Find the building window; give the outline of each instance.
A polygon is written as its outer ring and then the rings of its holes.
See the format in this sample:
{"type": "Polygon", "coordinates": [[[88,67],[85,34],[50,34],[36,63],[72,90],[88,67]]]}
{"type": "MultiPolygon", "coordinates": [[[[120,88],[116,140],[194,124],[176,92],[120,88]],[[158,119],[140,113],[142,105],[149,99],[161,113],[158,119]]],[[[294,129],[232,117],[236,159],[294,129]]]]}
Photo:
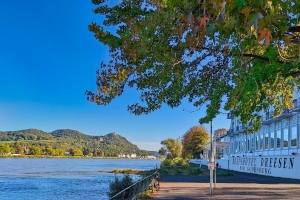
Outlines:
{"type": "Polygon", "coordinates": [[[254,151],[255,149],[255,148],[254,135],[253,137],[252,135],[251,140],[251,150],[254,151]]]}
{"type": "Polygon", "coordinates": [[[273,149],[274,147],[274,132],[271,132],[270,135],[270,149],[273,149]]]}
{"type": "Polygon", "coordinates": [[[263,134],[261,134],[260,137],[260,150],[263,150],[263,134]]]}
{"type": "Polygon", "coordinates": [[[259,146],[258,143],[259,139],[257,135],[256,138],[256,149],[257,151],[259,146]]]}
{"type": "Polygon", "coordinates": [[[239,145],[239,152],[242,152],[243,150],[243,141],[240,140],[239,145]]]}
{"type": "Polygon", "coordinates": [[[244,152],[244,141],[242,139],[241,144],[241,152],[244,152]]]}
{"type": "Polygon", "coordinates": [[[281,147],[281,131],[280,130],[275,133],[277,133],[276,136],[277,144],[277,148],[280,149],[281,147]]]}
{"type": "Polygon", "coordinates": [[[265,147],[263,148],[268,149],[269,149],[269,134],[267,133],[266,132],[264,140],[265,142],[265,146],[264,144],[265,147]]]}
{"type": "Polygon", "coordinates": [[[283,132],[283,147],[288,147],[288,128],[285,128],[283,132]]]}
{"type": "Polygon", "coordinates": [[[247,151],[248,151],[252,150],[250,148],[250,138],[248,138],[247,141],[247,151]]]}
{"type": "Polygon", "coordinates": [[[235,141],[235,151],[237,154],[238,150],[238,141],[235,141]]]}
{"type": "Polygon", "coordinates": [[[297,126],[293,126],[295,127],[291,127],[291,146],[297,146],[297,126]]]}

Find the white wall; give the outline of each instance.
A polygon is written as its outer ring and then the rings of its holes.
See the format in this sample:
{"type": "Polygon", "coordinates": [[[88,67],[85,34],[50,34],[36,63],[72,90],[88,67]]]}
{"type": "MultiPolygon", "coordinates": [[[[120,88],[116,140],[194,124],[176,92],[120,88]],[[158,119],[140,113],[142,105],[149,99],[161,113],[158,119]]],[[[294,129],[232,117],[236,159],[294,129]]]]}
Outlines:
{"type": "MultiPolygon", "coordinates": [[[[218,161],[219,165],[220,167],[221,165],[221,168],[225,169],[229,169],[228,165],[229,161],[224,159],[216,159],[216,164],[218,161]]],[[[200,162],[201,160],[201,164],[204,165],[208,166],[208,162],[209,164],[208,160],[192,159],[191,158],[190,162],[195,164],[199,164],[200,166],[200,162]]]]}
{"type": "Polygon", "coordinates": [[[285,155],[271,155],[267,156],[245,157],[231,157],[229,161],[229,169],[243,172],[259,174],[263,175],[279,177],[288,178],[300,179],[300,172],[299,168],[300,164],[300,156],[289,155],[283,156],[285,155]]]}

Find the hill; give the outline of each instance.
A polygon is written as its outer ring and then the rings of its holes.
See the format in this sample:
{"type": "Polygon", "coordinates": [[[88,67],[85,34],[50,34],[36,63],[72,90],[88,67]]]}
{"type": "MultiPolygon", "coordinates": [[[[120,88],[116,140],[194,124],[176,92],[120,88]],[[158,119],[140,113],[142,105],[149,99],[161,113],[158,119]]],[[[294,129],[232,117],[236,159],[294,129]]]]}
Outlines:
{"type": "Polygon", "coordinates": [[[125,138],[115,133],[110,133],[106,135],[100,136],[90,136],[75,130],[65,129],[59,129],[49,133],[36,129],[25,129],[27,130],[12,131],[0,132],[0,141],[11,143],[14,142],[21,146],[37,146],[42,148],[40,149],[44,149],[50,146],[53,148],[59,148],[65,151],[69,151],[74,149],[78,149],[82,150],[86,154],[93,153],[93,155],[97,155],[101,156],[110,154],[115,156],[120,153],[127,154],[131,154],[135,153],[138,155],[144,155],[144,152],[142,151],[135,145],[130,142],[125,138]]]}

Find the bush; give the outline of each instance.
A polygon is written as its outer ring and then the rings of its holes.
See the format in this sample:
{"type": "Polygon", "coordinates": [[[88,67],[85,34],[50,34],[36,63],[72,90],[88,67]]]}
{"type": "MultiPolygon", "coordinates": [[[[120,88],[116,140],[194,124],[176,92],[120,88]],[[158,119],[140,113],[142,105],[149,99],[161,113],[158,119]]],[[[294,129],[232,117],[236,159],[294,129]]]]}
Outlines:
{"type": "Polygon", "coordinates": [[[185,159],[181,158],[177,158],[173,160],[175,161],[174,162],[176,166],[187,166],[188,165],[188,161],[185,159]]]}
{"type": "Polygon", "coordinates": [[[110,198],[112,197],[121,191],[130,186],[133,185],[134,182],[132,178],[129,174],[125,174],[122,179],[120,179],[116,176],[115,175],[115,180],[109,183],[109,190],[108,195],[110,198]]]}
{"type": "Polygon", "coordinates": [[[174,165],[173,160],[169,159],[164,159],[162,162],[162,166],[173,166],[174,165]]]}

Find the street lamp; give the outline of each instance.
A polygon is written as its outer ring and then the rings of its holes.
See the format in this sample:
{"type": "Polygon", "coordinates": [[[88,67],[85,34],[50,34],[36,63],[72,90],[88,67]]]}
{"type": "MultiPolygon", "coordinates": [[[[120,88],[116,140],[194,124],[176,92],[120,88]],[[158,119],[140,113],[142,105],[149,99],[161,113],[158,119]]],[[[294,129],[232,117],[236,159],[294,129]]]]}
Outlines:
{"type": "Polygon", "coordinates": [[[209,160],[210,164],[209,162],[210,166],[210,195],[213,195],[212,182],[213,184],[213,169],[214,165],[213,158],[213,148],[212,139],[213,141],[212,132],[212,119],[210,122],[210,151],[209,160]]]}

